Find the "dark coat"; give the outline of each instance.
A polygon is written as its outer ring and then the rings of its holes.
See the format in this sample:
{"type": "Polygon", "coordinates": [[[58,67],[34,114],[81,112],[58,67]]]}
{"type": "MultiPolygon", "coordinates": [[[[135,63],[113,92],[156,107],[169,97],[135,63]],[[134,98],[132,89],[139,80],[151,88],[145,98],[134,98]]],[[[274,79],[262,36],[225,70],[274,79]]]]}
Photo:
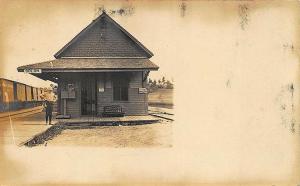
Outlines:
{"type": "Polygon", "coordinates": [[[51,102],[47,101],[46,100],[45,106],[46,110],[46,114],[48,115],[52,115],[53,108],[53,104],[51,102]]]}

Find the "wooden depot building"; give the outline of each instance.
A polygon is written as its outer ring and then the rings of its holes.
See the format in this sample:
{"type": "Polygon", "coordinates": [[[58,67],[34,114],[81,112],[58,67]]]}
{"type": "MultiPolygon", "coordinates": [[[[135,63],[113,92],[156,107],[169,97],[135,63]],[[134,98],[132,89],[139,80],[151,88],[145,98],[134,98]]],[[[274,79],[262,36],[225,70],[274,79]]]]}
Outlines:
{"type": "Polygon", "coordinates": [[[109,106],[116,105],[122,108],[126,115],[147,115],[148,103],[147,78],[151,70],[158,70],[159,67],[149,60],[154,54],[104,12],[99,17],[94,20],[59,51],[53,56],[57,59],[49,61],[18,67],[18,72],[26,72],[44,80],[49,80],[58,84],[57,92],[58,96],[57,105],[58,103],[58,114],[65,116],[78,117],[86,115],[94,115],[101,116],[105,106],[109,106]]]}

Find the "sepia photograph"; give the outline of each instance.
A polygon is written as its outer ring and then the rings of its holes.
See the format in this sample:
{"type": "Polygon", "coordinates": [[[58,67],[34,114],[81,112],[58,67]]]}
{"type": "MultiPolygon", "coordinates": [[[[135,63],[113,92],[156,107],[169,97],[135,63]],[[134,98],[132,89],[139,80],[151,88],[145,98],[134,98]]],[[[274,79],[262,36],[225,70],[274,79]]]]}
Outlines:
{"type": "Polygon", "coordinates": [[[300,186],[300,96],[300,65],[300,1],[194,0],[42,0],[0,0],[0,185],[179,185],[246,186],[300,186]]]}

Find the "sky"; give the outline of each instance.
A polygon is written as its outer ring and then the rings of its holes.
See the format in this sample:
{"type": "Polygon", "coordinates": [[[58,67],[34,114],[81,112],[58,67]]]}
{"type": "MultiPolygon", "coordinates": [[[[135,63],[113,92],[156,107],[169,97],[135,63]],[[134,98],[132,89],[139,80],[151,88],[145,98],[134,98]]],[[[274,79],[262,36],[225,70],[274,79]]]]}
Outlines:
{"type": "Polygon", "coordinates": [[[150,73],[150,78],[160,78],[165,75],[168,80],[174,79],[174,68],[173,61],[178,59],[174,56],[179,45],[181,45],[177,34],[181,34],[181,29],[184,17],[181,17],[181,2],[157,2],[154,4],[147,2],[118,1],[113,3],[110,1],[93,1],[74,1],[77,3],[69,3],[69,1],[61,1],[54,3],[51,1],[2,1],[5,8],[2,9],[1,28],[1,44],[6,47],[2,47],[2,55],[0,76],[6,78],[29,84],[35,86],[47,86],[49,83],[28,74],[20,73],[16,71],[17,66],[41,62],[48,60],[54,59],[53,55],[102,12],[98,10],[104,8],[111,16],[115,20],[154,53],[154,57],[150,59],[160,66],[160,71],[150,73]],[[120,9],[126,10],[123,14],[120,14],[120,9]],[[117,13],[112,14],[113,10],[117,13]]]}

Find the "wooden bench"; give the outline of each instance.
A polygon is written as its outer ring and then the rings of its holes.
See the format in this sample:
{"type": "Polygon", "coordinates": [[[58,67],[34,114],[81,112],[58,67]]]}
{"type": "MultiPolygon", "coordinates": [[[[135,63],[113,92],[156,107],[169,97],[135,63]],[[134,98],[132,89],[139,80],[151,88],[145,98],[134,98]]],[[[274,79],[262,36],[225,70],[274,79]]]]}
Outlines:
{"type": "Polygon", "coordinates": [[[125,113],[123,110],[121,106],[117,105],[113,105],[109,106],[104,106],[104,110],[102,114],[103,117],[115,117],[113,116],[123,117],[125,113]]]}

